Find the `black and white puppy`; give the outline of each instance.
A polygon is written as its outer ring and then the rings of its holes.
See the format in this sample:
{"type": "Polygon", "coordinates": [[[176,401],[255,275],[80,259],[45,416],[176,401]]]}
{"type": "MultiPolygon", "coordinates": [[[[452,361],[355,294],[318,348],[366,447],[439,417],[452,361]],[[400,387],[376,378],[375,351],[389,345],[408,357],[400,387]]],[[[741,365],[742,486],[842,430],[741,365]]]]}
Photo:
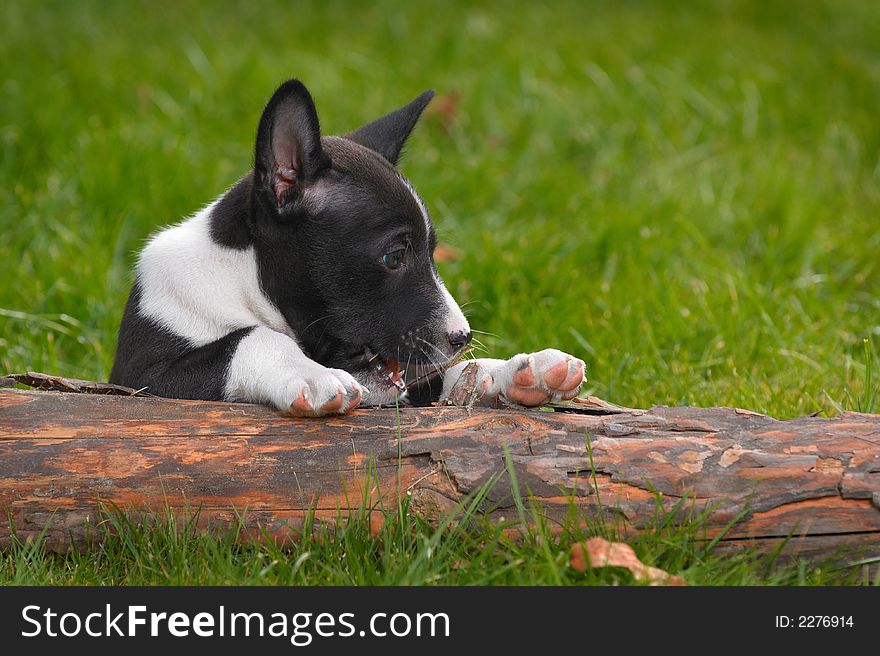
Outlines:
{"type": "MultiPolygon", "coordinates": [[[[425,92],[406,106],[341,137],[321,137],[314,101],[299,80],[283,83],[266,105],[257,132],[254,169],[211,204],[187,219],[154,235],[140,254],[133,288],[121,322],[116,359],[109,381],[168,397],[265,403],[292,414],[315,416],[346,412],[361,404],[378,405],[404,401],[421,404],[447,396],[466,363],[458,361],[472,337],[468,322],[439,277],[433,258],[436,237],[425,204],[395,166],[405,141],[434,92],[425,92]]],[[[480,359],[479,389],[485,397],[532,405],[575,397],[583,381],[585,363],[560,351],[549,349],[504,360],[480,359]]]]}

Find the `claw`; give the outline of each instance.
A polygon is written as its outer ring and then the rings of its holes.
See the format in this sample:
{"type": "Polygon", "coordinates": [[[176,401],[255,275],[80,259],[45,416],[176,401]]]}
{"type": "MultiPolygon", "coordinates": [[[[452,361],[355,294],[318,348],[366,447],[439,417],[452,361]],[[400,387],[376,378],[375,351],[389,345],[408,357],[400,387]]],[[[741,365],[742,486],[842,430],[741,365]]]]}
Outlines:
{"type": "Polygon", "coordinates": [[[309,415],[315,413],[308,400],[308,389],[304,388],[298,397],[293,402],[291,405],[292,414],[298,416],[309,415]]]}
{"type": "Polygon", "coordinates": [[[583,362],[578,362],[574,370],[562,383],[558,388],[562,390],[570,390],[580,386],[585,380],[585,368],[583,362]]]}

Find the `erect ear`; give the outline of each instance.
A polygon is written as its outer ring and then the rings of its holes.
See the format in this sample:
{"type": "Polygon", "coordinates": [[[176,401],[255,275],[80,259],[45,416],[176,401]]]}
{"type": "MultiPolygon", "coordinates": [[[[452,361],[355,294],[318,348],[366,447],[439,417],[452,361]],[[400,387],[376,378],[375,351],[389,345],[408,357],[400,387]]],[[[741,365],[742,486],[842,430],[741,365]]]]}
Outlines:
{"type": "Polygon", "coordinates": [[[420,115],[434,95],[434,90],[427,90],[407,105],[380,118],[344,136],[349,139],[369,148],[380,154],[392,164],[396,164],[404,144],[420,115]]]}
{"type": "Polygon", "coordinates": [[[258,127],[255,152],[256,184],[260,187],[259,192],[268,200],[274,197],[275,208],[279,213],[288,208],[301,197],[304,187],[319,176],[330,164],[330,160],[321,147],[320,129],[315,105],[305,86],[299,80],[289,80],[279,87],[266,105],[258,127]]]}

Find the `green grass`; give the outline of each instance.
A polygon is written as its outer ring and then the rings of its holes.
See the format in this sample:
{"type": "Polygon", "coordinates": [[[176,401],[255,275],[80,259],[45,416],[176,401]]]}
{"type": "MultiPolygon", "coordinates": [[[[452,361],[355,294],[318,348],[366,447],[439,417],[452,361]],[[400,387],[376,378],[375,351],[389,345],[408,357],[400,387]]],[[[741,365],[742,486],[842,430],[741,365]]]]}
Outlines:
{"type": "MultiPolygon", "coordinates": [[[[0,9],[0,371],[38,370],[85,378],[107,378],[134,255],[150,232],[201,207],[249,168],[255,126],[264,101],[281,79],[300,76],[314,94],[326,133],[344,132],[406,102],[428,86],[460,98],[453,116],[427,116],[411,139],[403,168],[427,201],[443,240],[459,248],[462,257],[439,268],[492,353],[500,356],[551,345],[582,355],[588,362],[589,392],[625,405],[675,404],[736,405],[784,417],[843,409],[878,410],[880,296],[880,4],[856,1],[572,2],[529,3],[417,2],[226,3],[41,2],[10,0],[0,9]]],[[[160,581],[252,581],[276,555],[265,547],[223,548],[194,536],[175,547],[194,559],[191,570],[140,569],[117,553],[118,579],[100,564],[107,554],[24,565],[7,562],[3,577],[160,581]]],[[[280,581],[404,581],[402,561],[421,553],[429,532],[416,526],[413,540],[380,552],[363,541],[366,571],[322,577],[318,554],[293,572],[295,558],[271,569],[280,581]]],[[[498,558],[536,563],[534,570],[510,566],[497,582],[572,580],[542,551],[501,545],[498,558]]],[[[475,580],[435,557],[418,581],[466,582],[475,580]]]]}
{"type": "MultiPolygon", "coordinates": [[[[562,524],[547,521],[535,501],[516,493],[516,520],[530,520],[529,530],[511,535],[515,520],[493,524],[477,512],[488,486],[461,506],[460,513],[433,526],[409,512],[408,500],[395,510],[382,512],[385,521],[376,535],[366,508],[339,517],[335,524],[319,523],[311,516],[306,519],[301,539],[279,544],[268,538],[258,542],[241,539],[242,523],[225,530],[207,530],[198,524],[198,510],[183,518],[170,513],[144,520],[115,508],[102,508],[93,549],[60,557],[47,551],[42,540],[14,540],[0,558],[0,585],[414,585],[641,585],[626,569],[607,567],[578,572],[569,565],[570,546],[597,534],[611,540],[625,540],[614,523],[598,518],[584,522],[573,506],[562,524]]],[[[651,526],[639,536],[627,538],[643,562],[683,577],[689,585],[880,585],[880,573],[871,574],[857,557],[830,553],[827,560],[809,563],[787,561],[776,552],[762,555],[746,549],[736,553],[715,554],[705,532],[704,515],[691,512],[685,498],[671,510],[659,508],[651,526]]]]}

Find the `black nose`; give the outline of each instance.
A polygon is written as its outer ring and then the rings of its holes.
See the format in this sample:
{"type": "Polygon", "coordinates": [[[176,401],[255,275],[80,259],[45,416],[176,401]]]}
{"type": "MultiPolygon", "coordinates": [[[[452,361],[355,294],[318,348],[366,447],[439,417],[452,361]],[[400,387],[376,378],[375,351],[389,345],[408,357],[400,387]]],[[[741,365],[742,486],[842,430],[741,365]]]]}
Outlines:
{"type": "Polygon", "coordinates": [[[472,331],[460,331],[451,332],[447,335],[450,345],[457,350],[462,348],[470,342],[472,337],[472,331]]]}

